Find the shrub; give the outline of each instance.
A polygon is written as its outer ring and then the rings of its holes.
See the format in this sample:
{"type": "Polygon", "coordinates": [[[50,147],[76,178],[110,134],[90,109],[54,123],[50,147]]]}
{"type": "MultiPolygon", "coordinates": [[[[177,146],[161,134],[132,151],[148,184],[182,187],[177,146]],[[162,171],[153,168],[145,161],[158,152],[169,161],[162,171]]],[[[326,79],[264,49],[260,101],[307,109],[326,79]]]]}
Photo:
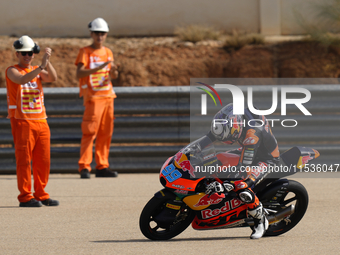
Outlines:
{"type": "Polygon", "coordinates": [[[190,25],[188,26],[175,28],[174,34],[178,36],[182,41],[187,41],[195,43],[199,41],[206,40],[218,40],[220,36],[220,32],[214,29],[213,27],[201,25],[190,25]]]}
{"type": "Polygon", "coordinates": [[[314,42],[321,44],[325,46],[340,46],[340,34],[337,34],[329,32],[312,32],[314,33],[310,33],[310,37],[306,38],[305,41],[314,42]]]}
{"type": "Polygon", "coordinates": [[[237,50],[245,46],[246,45],[253,44],[257,45],[264,44],[265,40],[263,35],[254,33],[246,34],[240,34],[239,32],[233,31],[232,35],[227,36],[227,37],[224,43],[224,48],[228,50],[235,49],[233,50],[237,50]]]}
{"type": "Polygon", "coordinates": [[[315,18],[315,22],[312,24],[306,22],[304,18],[299,12],[295,10],[295,15],[298,22],[310,37],[305,40],[319,43],[325,45],[325,46],[334,45],[340,46],[340,0],[330,0],[320,3],[315,3],[311,5],[315,18]]]}

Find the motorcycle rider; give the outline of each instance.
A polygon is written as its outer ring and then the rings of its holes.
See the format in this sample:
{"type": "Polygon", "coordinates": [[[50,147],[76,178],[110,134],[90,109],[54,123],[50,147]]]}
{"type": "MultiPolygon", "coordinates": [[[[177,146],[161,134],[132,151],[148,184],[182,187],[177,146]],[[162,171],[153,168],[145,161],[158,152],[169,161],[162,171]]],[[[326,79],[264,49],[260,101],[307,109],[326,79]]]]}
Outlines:
{"type": "Polygon", "coordinates": [[[223,176],[223,183],[216,181],[209,184],[206,188],[206,193],[211,194],[218,192],[228,192],[233,191],[237,193],[241,201],[248,205],[248,214],[254,218],[254,224],[253,231],[250,237],[252,239],[257,239],[262,237],[267,229],[269,224],[264,212],[263,206],[253,191],[251,189],[269,173],[266,168],[270,165],[276,165],[279,161],[279,152],[277,142],[273,134],[266,118],[262,116],[255,115],[245,108],[245,115],[233,115],[233,104],[228,104],[219,111],[214,117],[208,137],[213,141],[218,140],[225,144],[232,144],[236,142],[242,147],[228,152],[240,155],[239,162],[237,166],[238,171],[223,176]]]}

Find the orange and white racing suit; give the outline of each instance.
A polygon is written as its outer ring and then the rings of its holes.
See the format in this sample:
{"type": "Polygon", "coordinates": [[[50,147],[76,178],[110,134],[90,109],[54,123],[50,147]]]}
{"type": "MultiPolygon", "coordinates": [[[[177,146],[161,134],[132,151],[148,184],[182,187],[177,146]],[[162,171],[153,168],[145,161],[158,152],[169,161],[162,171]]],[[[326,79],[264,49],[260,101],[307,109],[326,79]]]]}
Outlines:
{"type": "Polygon", "coordinates": [[[245,111],[245,123],[249,123],[243,129],[241,136],[237,141],[241,147],[235,150],[229,151],[229,153],[240,155],[239,162],[237,166],[239,170],[242,166],[245,171],[237,171],[236,173],[232,173],[228,178],[236,181],[234,183],[235,187],[234,191],[238,191],[247,190],[253,198],[253,201],[248,203],[248,209],[252,210],[258,207],[260,203],[258,198],[252,190],[254,186],[265,178],[270,172],[265,170],[269,166],[273,166],[279,163],[279,151],[278,144],[267,119],[261,115],[253,115],[247,108],[245,111]],[[262,120],[263,125],[258,124],[256,120],[262,120]]]}
{"type": "MultiPolygon", "coordinates": [[[[79,164],[79,172],[83,169],[87,169],[91,172],[91,164],[93,157],[93,143],[96,138],[95,152],[96,169],[100,170],[109,167],[109,152],[112,134],[114,127],[114,99],[116,95],[113,89],[110,76],[111,63],[106,66],[92,75],[79,79],[80,93],[80,97],[84,97],[84,103],[85,109],[81,129],[82,127],[82,133],[80,157],[78,164],[79,164]]],[[[75,64],[82,63],[86,69],[92,69],[108,61],[113,61],[114,59],[111,50],[105,47],[96,50],[89,46],[88,46],[80,49],[75,64]]]]}
{"type": "MultiPolygon", "coordinates": [[[[25,84],[17,84],[11,81],[7,76],[7,67],[6,74],[7,97],[8,105],[8,117],[11,122],[12,133],[15,147],[17,182],[20,193],[18,197],[19,202],[27,202],[34,198],[39,201],[45,200],[49,198],[49,194],[44,190],[48,182],[50,170],[50,130],[46,120],[47,119],[44,103],[44,97],[40,74],[29,82],[25,84]],[[31,160],[32,162],[34,185],[34,194],[32,194],[31,187],[31,160]]],[[[32,66],[23,69],[17,65],[13,66],[23,75],[32,71],[40,67],[36,66],[32,66]]]]}

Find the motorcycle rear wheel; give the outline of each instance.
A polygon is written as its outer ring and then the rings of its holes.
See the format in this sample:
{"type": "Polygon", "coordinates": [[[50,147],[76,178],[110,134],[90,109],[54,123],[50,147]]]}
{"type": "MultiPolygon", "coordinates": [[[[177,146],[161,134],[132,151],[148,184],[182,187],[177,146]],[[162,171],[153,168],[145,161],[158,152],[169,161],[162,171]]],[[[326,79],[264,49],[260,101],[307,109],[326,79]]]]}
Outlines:
{"type": "Polygon", "coordinates": [[[163,210],[167,202],[172,201],[166,196],[164,197],[153,197],[146,205],[143,210],[141,214],[139,223],[140,229],[144,236],[152,240],[167,240],[172,238],[178,235],[186,229],[191,223],[195,216],[195,212],[183,203],[179,212],[174,221],[170,223],[166,226],[161,225],[155,221],[155,217],[163,210]]]}
{"type": "Polygon", "coordinates": [[[297,225],[304,215],[307,209],[308,205],[308,194],[304,186],[298,182],[291,180],[289,180],[288,188],[283,196],[277,200],[277,203],[272,203],[272,205],[269,201],[262,203],[266,209],[270,203],[271,205],[271,209],[274,204],[279,208],[284,208],[290,205],[290,204],[294,204],[295,210],[293,214],[289,216],[278,222],[271,224],[265,234],[265,236],[277,236],[287,232],[297,225]]]}

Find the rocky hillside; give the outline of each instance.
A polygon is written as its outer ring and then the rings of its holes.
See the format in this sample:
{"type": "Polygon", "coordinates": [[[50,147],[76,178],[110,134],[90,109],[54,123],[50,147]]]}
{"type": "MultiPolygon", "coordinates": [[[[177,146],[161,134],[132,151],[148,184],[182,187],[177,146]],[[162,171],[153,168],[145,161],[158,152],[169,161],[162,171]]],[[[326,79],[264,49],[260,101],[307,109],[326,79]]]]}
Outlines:
{"type": "MultiPolygon", "coordinates": [[[[205,41],[197,43],[181,42],[175,37],[154,37],[152,38],[124,38],[120,39],[108,38],[106,44],[114,53],[116,64],[120,64],[120,78],[114,81],[114,86],[155,86],[190,85],[190,78],[217,77],[267,77],[286,78],[297,77],[302,78],[311,77],[340,77],[340,47],[325,47],[309,42],[295,42],[269,43],[261,46],[249,45],[237,50],[224,50],[222,41],[205,41]]],[[[74,64],[79,48],[90,44],[90,39],[76,38],[34,38],[42,48],[49,46],[53,49],[53,55],[51,61],[58,73],[58,81],[52,84],[47,84],[44,86],[63,87],[73,87],[78,85],[75,76],[76,68],[74,64]]],[[[11,46],[15,38],[2,36],[0,40],[0,87],[5,87],[5,69],[17,61],[11,46]]],[[[33,63],[39,65],[42,54],[38,54],[33,63]]]]}

